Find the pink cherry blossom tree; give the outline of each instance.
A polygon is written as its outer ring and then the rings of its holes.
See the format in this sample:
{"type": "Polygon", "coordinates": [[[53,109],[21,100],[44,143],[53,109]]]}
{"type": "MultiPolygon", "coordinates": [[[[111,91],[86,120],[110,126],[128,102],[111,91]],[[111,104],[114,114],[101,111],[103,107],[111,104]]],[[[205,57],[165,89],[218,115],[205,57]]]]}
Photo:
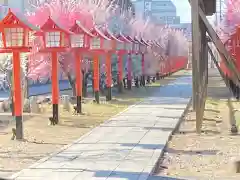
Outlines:
{"type": "MultiPolygon", "coordinates": [[[[162,26],[156,25],[148,20],[144,21],[142,17],[133,17],[130,11],[126,11],[123,13],[119,10],[119,6],[112,4],[107,0],[93,1],[77,0],[79,1],[61,0],[53,0],[49,2],[45,1],[42,3],[39,1],[32,1],[32,5],[30,9],[26,14],[29,21],[34,24],[41,26],[49,16],[52,16],[55,20],[61,24],[67,29],[73,24],[74,20],[79,20],[86,28],[90,29],[95,25],[102,27],[106,26],[113,27],[115,33],[121,32],[135,36],[142,37],[151,41],[155,41],[161,46],[157,48],[152,45],[149,50],[147,61],[152,65],[150,69],[154,69],[150,71],[157,71],[156,64],[167,59],[166,52],[169,41],[175,45],[170,47],[179,50],[184,46],[185,41],[183,32],[172,31],[172,29],[166,26],[162,26]]],[[[28,58],[28,66],[26,74],[28,78],[36,79],[42,76],[45,77],[50,76],[49,71],[43,71],[41,70],[51,68],[50,55],[41,53],[38,51],[43,45],[39,38],[35,37],[33,40],[33,48],[28,58]]],[[[62,72],[64,72],[74,90],[75,83],[73,54],[69,51],[64,53],[59,53],[59,62],[62,72]]],[[[89,65],[86,60],[83,66],[89,69],[89,65]]]]}

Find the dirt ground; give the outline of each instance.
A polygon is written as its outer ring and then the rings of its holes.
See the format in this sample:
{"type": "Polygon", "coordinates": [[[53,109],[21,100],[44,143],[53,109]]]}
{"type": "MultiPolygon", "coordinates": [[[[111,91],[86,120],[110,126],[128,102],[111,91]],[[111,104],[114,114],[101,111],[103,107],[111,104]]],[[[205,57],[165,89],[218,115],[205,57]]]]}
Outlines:
{"type": "Polygon", "coordinates": [[[213,180],[217,179],[226,180],[240,180],[240,173],[236,173],[235,162],[240,160],[240,141],[239,134],[233,135],[230,132],[232,122],[237,121],[237,125],[239,126],[240,118],[240,112],[234,110],[240,110],[240,103],[230,99],[230,95],[228,90],[219,76],[215,71],[210,71],[210,75],[208,93],[208,99],[206,105],[204,116],[203,129],[204,132],[200,135],[195,134],[195,114],[190,110],[186,115],[178,131],[172,138],[169,143],[161,163],[156,173],[157,176],[166,176],[175,177],[176,179],[213,180]]]}
{"type": "Polygon", "coordinates": [[[102,100],[100,105],[92,103],[92,100],[85,100],[83,107],[84,115],[78,115],[80,116],[73,115],[72,110],[70,112],[64,111],[61,106],[60,120],[60,124],[56,126],[48,126],[48,117],[50,117],[51,111],[51,105],[48,105],[48,108],[45,107],[44,113],[38,114],[25,114],[24,119],[24,141],[15,141],[11,140],[12,133],[11,132],[12,124],[6,124],[1,126],[1,122],[4,122],[4,118],[12,118],[10,114],[0,114],[0,177],[6,177],[32,164],[36,161],[50,154],[63,146],[68,144],[77,139],[94,127],[127,108],[127,107],[136,103],[144,98],[149,96],[159,88],[160,84],[163,85],[187,73],[185,70],[174,74],[170,77],[163,79],[144,88],[135,88],[131,91],[126,90],[123,94],[115,96],[111,102],[107,102],[102,100]]]}

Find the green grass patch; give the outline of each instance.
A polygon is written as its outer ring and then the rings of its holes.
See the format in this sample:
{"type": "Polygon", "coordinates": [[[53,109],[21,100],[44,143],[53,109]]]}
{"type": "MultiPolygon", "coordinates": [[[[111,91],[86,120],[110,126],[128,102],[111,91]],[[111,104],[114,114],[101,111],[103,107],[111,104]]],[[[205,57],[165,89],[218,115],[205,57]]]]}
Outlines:
{"type": "Polygon", "coordinates": [[[152,83],[146,86],[155,87],[160,87],[161,86],[160,82],[159,82],[155,81],[157,82],[152,83]]]}

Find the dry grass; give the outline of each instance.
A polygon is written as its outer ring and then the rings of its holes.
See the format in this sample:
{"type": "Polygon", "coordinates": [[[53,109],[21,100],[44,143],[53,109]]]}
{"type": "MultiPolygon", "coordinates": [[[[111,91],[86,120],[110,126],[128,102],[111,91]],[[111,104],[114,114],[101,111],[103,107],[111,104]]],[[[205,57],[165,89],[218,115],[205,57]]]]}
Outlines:
{"type": "MultiPolygon", "coordinates": [[[[70,112],[64,111],[62,107],[60,107],[60,124],[56,126],[48,126],[48,118],[51,114],[51,105],[45,105],[45,111],[41,114],[25,114],[24,119],[24,135],[25,141],[11,141],[11,128],[14,126],[5,124],[5,126],[1,128],[0,137],[0,177],[7,176],[15,172],[27,167],[36,161],[44,157],[77,139],[90,130],[104,121],[124,110],[129,106],[138,102],[144,98],[149,96],[158,89],[160,84],[163,85],[183,75],[184,72],[175,73],[172,77],[160,81],[159,85],[153,87],[149,86],[137,89],[135,88],[131,91],[125,91],[124,93],[113,98],[112,102],[107,102],[102,100],[100,105],[92,103],[92,100],[86,100],[83,106],[84,115],[76,116],[72,115],[72,109],[70,112]]],[[[0,117],[8,119],[12,117],[9,115],[0,115],[0,117]]]]}
{"type": "Polygon", "coordinates": [[[219,77],[214,76],[214,74],[210,74],[212,76],[209,82],[209,87],[208,91],[209,97],[207,101],[204,115],[203,132],[200,136],[195,133],[195,114],[190,110],[187,114],[183,122],[180,127],[179,132],[174,135],[169,143],[163,158],[163,162],[158,169],[157,175],[164,175],[179,178],[189,179],[193,177],[198,180],[211,180],[215,179],[228,180],[240,180],[240,174],[236,173],[234,166],[235,161],[240,159],[240,140],[239,135],[232,135],[230,132],[231,124],[235,118],[239,125],[240,117],[240,113],[238,112],[234,114],[234,109],[240,109],[240,103],[233,101],[229,104],[229,91],[224,87],[222,82],[219,77]]]}

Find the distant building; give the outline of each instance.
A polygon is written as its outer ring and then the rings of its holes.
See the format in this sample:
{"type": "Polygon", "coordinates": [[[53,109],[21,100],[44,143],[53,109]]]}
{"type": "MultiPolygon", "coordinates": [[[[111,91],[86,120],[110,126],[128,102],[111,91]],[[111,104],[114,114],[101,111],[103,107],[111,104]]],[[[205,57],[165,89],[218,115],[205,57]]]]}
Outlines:
{"type": "Polygon", "coordinates": [[[1,19],[6,15],[8,10],[8,6],[7,6],[0,4],[0,19],[1,19]]]}
{"type": "Polygon", "coordinates": [[[154,23],[161,24],[179,24],[180,22],[180,17],[178,16],[177,15],[175,6],[171,0],[134,0],[133,3],[135,7],[136,13],[136,14],[145,18],[145,19],[150,18],[154,23]]]}
{"type": "Polygon", "coordinates": [[[189,40],[191,40],[192,36],[192,24],[190,23],[181,23],[177,24],[174,24],[170,25],[170,27],[181,30],[184,32],[188,39],[189,40]]]}
{"type": "Polygon", "coordinates": [[[28,0],[0,0],[0,19],[2,19],[6,14],[8,10],[8,8],[11,8],[22,13],[23,13],[27,6],[28,2],[28,0]]]}

